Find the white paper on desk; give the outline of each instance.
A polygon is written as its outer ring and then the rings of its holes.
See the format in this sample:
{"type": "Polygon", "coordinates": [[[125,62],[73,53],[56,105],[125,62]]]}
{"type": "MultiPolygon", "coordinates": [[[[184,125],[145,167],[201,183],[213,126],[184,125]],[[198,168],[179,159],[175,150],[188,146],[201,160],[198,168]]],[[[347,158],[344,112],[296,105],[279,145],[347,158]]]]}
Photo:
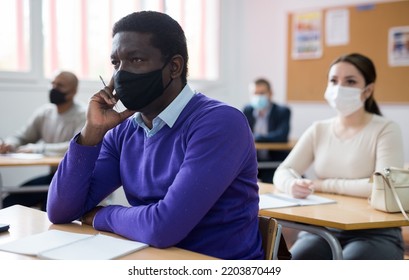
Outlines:
{"type": "Polygon", "coordinates": [[[73,260],[105,260],[117,258],[147,247],[149,245],[139,242],[121,239],[101,234],[97,234],[88,238],[72,243],[68,245],[42,252],[38,256],[39,258],[46,259],[73,260]]]}
{"type": "Polygon", "coordinates": [[[259,201],[259,209],[278,208],[286,207],[297,206],[297,203],[282,199],[273,194],[267,193],[268,194],[263,194],[259,196],[260,200],[259,201]]]}
{"type": "Polygon", "coordinates": [[[3,154],[0,156],[6,157],[18,159],[25,159],[29,160],[34,159],[39,159],[44,158],[44,156],[43,154],[35,153],[5,153],[7,154],[3,154]]]}
{"type": "Polygon", "coordinates": [[[75,234],[73,233],[55,230],[50,230],[45,232],[29,236],[7,243],[0,245],[0,250],[21,254],[36,256],[41,252],[72,243],[73,242],[92,236],[93,235],[81,234],[75,234]]]}
{"type": "Polygon", "coordinates": [[[0,250],[16,253],[36,256],[45,259],[85,260],[94,260],[111,259],[119,257],[149,246],[143,243],[121,239],[100,234],[94,235],[73,233],[56,230],[50,230],[39,234],[33,235],[14,241],[0,245],[0,250]]]}
{"type": "Polygon", "coordinates": [[[294,198],[286,194],[276,193],[268,193],[260,195],[259,209],[278,208],[286,207],[303,206],[334,203],[337,201],[323,197],[316,195],[310,195],[304,199],[300,199],[294,198]]]}

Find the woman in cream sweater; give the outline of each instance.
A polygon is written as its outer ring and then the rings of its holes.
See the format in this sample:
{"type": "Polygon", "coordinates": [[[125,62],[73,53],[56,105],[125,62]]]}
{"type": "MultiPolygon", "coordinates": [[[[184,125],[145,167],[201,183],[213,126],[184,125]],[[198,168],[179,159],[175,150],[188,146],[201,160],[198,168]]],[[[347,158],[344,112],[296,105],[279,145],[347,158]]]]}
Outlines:
{"type": "MultiPolygon", "coordinates": [[[[371,192],[371,184],[369,180],[374,171],[381,171],[388,166],[403,167],[403,146],[400,128],[397,124],[383,117],[374,98],[374,91],[376,76],[376,71],[374,65],[370,59],[360,54],[355,53],[339,57],[331,64],[328,77],[328,84],[324,97],[337,112],[337,116],[330,119],[316,122],[305,131],[292,151],[276,171],[273,181],[277,188],[298,198],[306,197],[313,191],[325,192],[358,197],[369,197],[371,192]],[[303,174],[312,164],[317,179],[300,178],[297,174],[303,174]]],[[[400,228],[380,229],[344,231],[329,228],[341,243],[344,259],[403,259],[403,242],[400,228]]],[[[305,232],[301,232],[296,242],[291,249],[293,259],[331,259],[332,255],[329,245],[319,236],[305,232]]]]}

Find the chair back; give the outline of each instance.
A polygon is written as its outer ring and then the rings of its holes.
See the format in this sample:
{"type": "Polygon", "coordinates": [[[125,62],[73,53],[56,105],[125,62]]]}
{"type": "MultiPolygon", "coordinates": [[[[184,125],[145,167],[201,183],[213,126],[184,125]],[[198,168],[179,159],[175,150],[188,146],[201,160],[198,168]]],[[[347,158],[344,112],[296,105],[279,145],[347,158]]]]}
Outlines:
{"type": "Polygon", "coordinates": [[[259,216],[259,230],[261,234],[262,238],[262,246],[265,253],[265,259],[268,260],[278,259],[278,250],[280,242],[281,234],[281,225],[273,218],[263,216],[259,216]]]}

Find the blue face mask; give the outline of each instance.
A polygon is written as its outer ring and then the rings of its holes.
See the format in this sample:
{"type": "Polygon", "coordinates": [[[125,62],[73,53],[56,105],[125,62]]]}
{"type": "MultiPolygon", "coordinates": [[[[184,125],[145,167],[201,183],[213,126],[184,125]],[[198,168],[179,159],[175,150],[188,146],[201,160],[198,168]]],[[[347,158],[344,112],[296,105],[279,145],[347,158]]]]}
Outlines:
{"type": "Polygon", "coordinates": [[[251,104],[253,108],[257,110],[261,110],[267,107],[269,103],[269,100],[267,96],[265,95],[254,95],[251,99],[251,104]]]}

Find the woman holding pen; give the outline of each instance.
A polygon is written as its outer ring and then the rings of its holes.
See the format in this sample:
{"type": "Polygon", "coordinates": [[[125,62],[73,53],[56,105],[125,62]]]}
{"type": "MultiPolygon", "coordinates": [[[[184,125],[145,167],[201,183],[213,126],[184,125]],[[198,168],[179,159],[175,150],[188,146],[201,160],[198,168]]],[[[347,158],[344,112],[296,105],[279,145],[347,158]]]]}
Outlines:
{"type": "MultiPolygon", "coordinates": [[[[360,54],[354,53],[339,57],[331,64],[328,77],[328,85],[324,95],[329,105],[337,111],[337,116],[328,120],[318,121],[311,125],[303,134],[292,151],[276,171],[273,181],[277,188],[298,198],[306,197],[313,191],[333,193],[358,197],[369,197],[371,190],[369,179],[374,171],[381,171],[388,166],[403,167],[403,146],[401,132],[397,124],[383,117],[374,98],[376,71],[373,63],[369,58],[360,54]],[[312,165],[317,179],[304,179],[298,174],[302,174],[312,165]]],[[[343,249],[343,259],[403,259],[403,241],[400,227],[383,229],[345,231],[330,229],[340,242],[343,249]]],[[[293,259],[331,259],[332,254],[329,245],[320,237],[309,233],[301,232],[298,239],[291,249],[293,259]]]]}

